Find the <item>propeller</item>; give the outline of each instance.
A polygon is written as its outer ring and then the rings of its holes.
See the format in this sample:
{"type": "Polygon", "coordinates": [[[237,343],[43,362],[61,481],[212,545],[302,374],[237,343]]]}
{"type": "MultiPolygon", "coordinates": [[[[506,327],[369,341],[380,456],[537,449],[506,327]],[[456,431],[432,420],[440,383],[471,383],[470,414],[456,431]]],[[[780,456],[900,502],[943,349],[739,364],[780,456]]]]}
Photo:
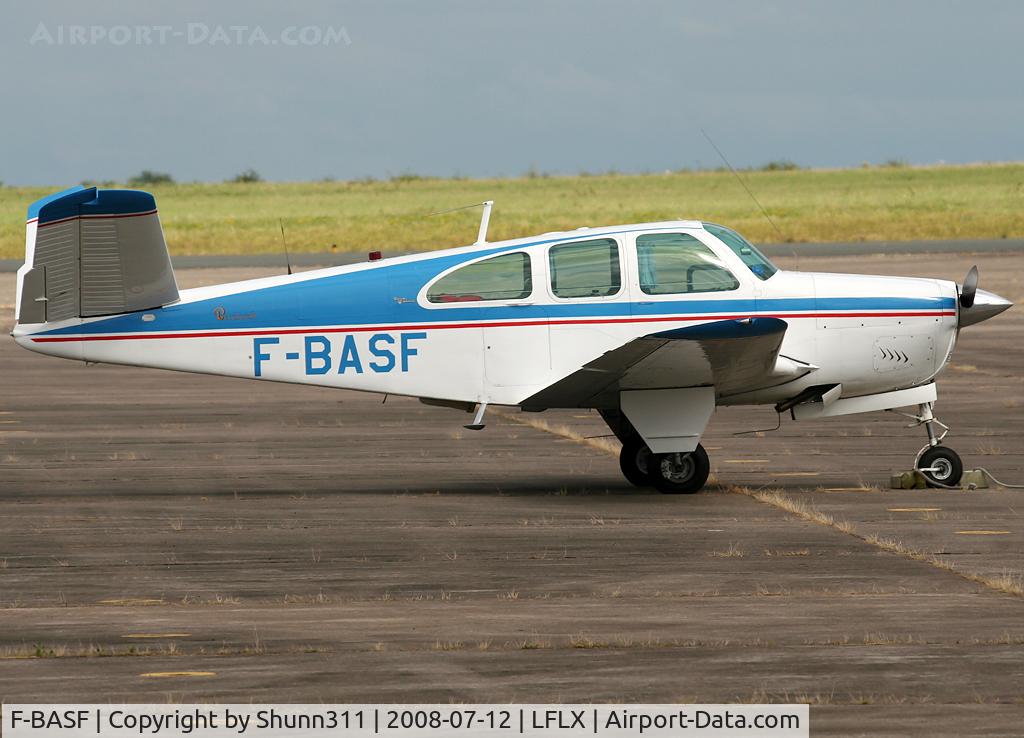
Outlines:
{"type": "Polygon", "coordinates": [[[974,305],[978,286],[979,276],[977,265],[971,267],[961,286],[959,300],[961,307],[966,308],[970,308],[974,305]]]}
{"type": "Polygon", "coordinates": [[[1001,313],[1012,306],[1011,302],[997,295],[987,291],[978,289],[979,275],[977,267],[973,265],[964,279],[962,285],[958,285],[959,299],[958,322],[958,329],[981,322],[1001,313]]]}

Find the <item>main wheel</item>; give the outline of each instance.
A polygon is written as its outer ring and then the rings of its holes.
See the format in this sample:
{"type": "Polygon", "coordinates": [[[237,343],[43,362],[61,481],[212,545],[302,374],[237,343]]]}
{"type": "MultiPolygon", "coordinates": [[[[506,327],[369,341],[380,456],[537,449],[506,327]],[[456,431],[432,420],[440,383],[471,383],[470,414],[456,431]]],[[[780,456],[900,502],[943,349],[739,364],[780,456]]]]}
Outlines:
{"type": "Polygon", "coordinates": [[[946,486],[955,487],[959,485],[963,471],[962,461],[956,452],[944,446],[935,446],[926,450],[920,457],[917,463],[917,468],[925,477],[929,485],[933,487],[940,486],[946,486]]]}
{"type": "Polygon", "coordinates": [[[652,482],[648,474],[649,464],[652,453],[642,438],[637,437],[624,443],[619,455],[620,469],[627,480],[632,484],[638,487],[652,487],[652,482]]]}
{"type": "Polygon", "coordinates": [[[708,456],[702,445],[698,445],[694,452],[684,453],[652,454],[648,467],[648,475],[652,483],[660,492],[668,494],[692,494],[698,492],[704,485],[709,475],[710,465],[708,456]]]}

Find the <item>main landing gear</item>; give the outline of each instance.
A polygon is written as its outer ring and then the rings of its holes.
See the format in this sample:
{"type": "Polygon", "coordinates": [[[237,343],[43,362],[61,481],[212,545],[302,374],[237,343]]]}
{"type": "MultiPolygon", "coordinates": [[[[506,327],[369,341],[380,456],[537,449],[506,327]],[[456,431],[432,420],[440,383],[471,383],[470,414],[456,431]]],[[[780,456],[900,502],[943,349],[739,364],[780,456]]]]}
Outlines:
{"type": "Polygon", "coordinates": [[[918,454],[915,467],[925,478],[930,487],[957,487],[960,483],[963,471],[962,461],[956,452],[940,444],[950,429],[934,417],[932,403],[919,404],[919,415],[906,415],[915,421],[910,427],[921,425],[925,426],[929,442],[918,454]],[[941,435],[936,435],[935,424],[942,429],[941,435]]]}
{"type": "Polygon", "coordinates": [[[692,494],[698,492],[705,484],[709,475],[710,465],[708,455],[699,443],[694,452],[682,453],[654,454],[640,437],[634,437],[623,444],[619,457],[621,470],[628,481],[639,487],[655,487],[658,491],[668,494],[692,494]]]}

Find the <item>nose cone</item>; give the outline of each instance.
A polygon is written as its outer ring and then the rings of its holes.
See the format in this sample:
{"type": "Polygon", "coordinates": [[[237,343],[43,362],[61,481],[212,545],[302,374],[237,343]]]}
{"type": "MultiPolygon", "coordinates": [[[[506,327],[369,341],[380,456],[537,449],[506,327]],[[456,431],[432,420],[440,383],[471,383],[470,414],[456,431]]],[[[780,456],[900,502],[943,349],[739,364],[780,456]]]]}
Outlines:
{"type": "Polygon", "coordinates": [[[963,327],[975,324],[996,316],[1011,307],[1013,303],[993,293],[978,289],[972,307],[959,306],[959,327],[963,327]]]}

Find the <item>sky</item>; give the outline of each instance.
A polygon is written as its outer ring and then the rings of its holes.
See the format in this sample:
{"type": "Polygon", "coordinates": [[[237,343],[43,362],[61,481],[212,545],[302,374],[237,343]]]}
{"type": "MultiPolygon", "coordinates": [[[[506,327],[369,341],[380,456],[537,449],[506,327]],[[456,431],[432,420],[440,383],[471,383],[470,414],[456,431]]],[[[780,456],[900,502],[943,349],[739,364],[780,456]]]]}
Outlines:
{"type": "Polygon", "coordinates": [[[4,3],[0,7],[0,182],[66,186],[86,179],[122,181],[144,169],[168,172],[179,181],[223,181],[250,167],[272,180],[383,178],[410,173],[435,176],[518,176],[524,173],[635,172],[718,166],[722,163],[701,133],[704,128],[735,167],[754,167],[783,158],[807,167],[843,167],[896,159],[917,163],[1024,160],[1024,3],[1009,1],[808,2],[535,0],[275,1],[209,0],[4,3]]]}

